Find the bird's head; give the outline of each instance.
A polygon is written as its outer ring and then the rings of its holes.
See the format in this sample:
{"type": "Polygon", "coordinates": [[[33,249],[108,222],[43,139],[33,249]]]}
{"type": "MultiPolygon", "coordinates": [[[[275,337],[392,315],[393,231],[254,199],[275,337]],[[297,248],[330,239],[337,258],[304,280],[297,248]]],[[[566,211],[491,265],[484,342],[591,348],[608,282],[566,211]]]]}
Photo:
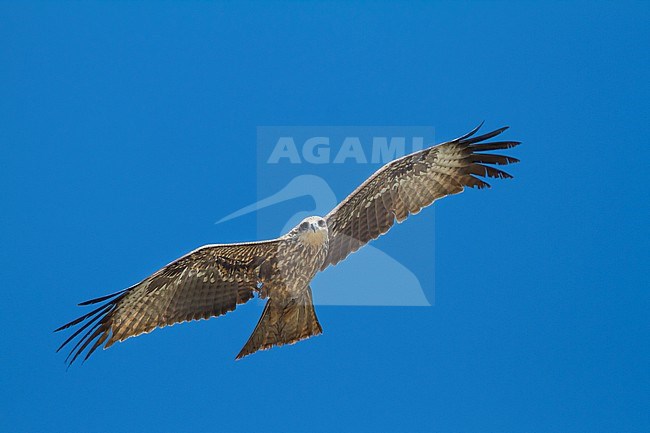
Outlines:
{"type": "Polygon", "coordinates": [[[312,245],[321,245],[327,239],[328,231],[326,220],[324,218],[316,216],[311,216],[302,220],[290,233],[297,237],[304,243],[312,245]]]}

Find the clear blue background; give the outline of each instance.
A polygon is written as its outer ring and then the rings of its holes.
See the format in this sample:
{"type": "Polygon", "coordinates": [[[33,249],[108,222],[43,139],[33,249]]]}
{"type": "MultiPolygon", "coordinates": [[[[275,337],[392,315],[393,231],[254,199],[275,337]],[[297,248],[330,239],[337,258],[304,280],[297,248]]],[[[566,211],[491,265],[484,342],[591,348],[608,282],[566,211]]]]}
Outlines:
{"type": "MultiPolygon", "coordinates": [[[[335,3],[56,3],[3,2],[0,6],[0,252],[1,324],[0,430],[88,432],[309,431],[569,432],[646,431],[650,429],[648,227],[648,3],[366,3],[351,5],[335,3]],[[185,252],[205,243],[255,239],[254,217],[225,226],[213,224],[218,218],[255,200],[255,146],[257,125],[434,125],[439,141],[459,135],[485,118],[487,128],[511,124],[507,137],[525,142],[512,152],[523,161],[512,169],[514,181],[497,181],[491,191],[472,191],[436,203],[436,257],[418,266],[436,266],[436,305],[431,308],[319,307],[324,335],[291,347],[260,353],[237,363],[232,360],[257,320],[262,307],[252,303],[225,317],[161,330],[98,353],[82,367],[65,370],[62,356],[53,352],[63,338],[51,330],[82,312],[74,303],[128,286],[185,252]]],[[[418,257],[414,218],[381,242],[407,245],[418,257]]],[[[364,174],[353,173],[349,188],[364,174]]],[[[434,217],[430,210],[416,218],[434,217]]]]}

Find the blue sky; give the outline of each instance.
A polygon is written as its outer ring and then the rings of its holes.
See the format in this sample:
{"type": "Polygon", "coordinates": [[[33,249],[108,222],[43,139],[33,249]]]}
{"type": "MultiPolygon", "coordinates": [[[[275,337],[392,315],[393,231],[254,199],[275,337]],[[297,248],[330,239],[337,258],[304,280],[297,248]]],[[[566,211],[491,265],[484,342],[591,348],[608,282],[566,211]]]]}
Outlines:
{"type": "MultiPolygon", "coordinates": [[[[0,326],[0,430],[16,432],[195,431],[377,431],[498,432],[648,431],[650,427],[648,228],[648,35],[648,3],[389,3],[135,2],[3,2],[0,6],[0,185],[3,197],[0,218],[0,326]],[[516,179],[493,182],[493,188],[447,198],[394,230],[376,246],[399,253],[416,275],[435,275],[435,304],[431,307],[376,307],[320,306],[317,313],[326,333],[299,344],[254,355],[236,363],[233,359],[257,321],[262,305],[253,302],[224,317],[160,330],[97,353],[87,364],[66,371],[61,354],[53,353],[63,337],[51,330],[82,313],[75,303],[131,285],[182,254],[202,244],[256,239],[255,215],[215,226],[215,220],[256,200],[257,126],[275,125],[431,125],[438,141],[461,135],[483,119],[488,129],[510,124],[506,137],[525,143],[511,153],[523,161],[509,170],[516,179]],[[418,249],[418,223],[435,220],[435,254],[418,249]]],[[[335,181],[351,190],[369,173],[355,170],[335,181]]]]}

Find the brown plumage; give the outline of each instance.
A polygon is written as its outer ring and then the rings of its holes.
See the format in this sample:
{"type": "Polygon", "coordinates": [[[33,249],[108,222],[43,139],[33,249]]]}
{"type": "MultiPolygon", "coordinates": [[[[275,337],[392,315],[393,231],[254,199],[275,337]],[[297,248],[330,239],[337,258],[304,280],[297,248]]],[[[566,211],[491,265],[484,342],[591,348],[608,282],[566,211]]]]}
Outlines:
{"type": "Polygon", "coordinates": [[[85,302],[79,305],[102,304],[91,312],[61,327],[56,332],[79,324],[78,329],[60,345],[59,350],[81,335],[65,360],[71,364],[85,351],[84,361],[100,346],[107,348],[116,342],[176,323],[221,316],[257,295],[268,300],[258,324],[237,358],[278,345],[289,344],[322,333],[313,305],[310,283],[317,272],[338,263],[370,241],[387,232],[396,220],[401,222],[439,198],[461,192],[466,187],[490,187],[481,177],[510,178],[510,174],[486,164],[503,165],[518,162],[515,158],[481,152],[512,148],[520,143],[513,141],[484,142],[502,133],[507,127],[474,138],[480,126],[469,133],[454,140],[416,152],[388,163],[376,172],[325,217],[308,217],[286,234],[275,240],[247,243],[204,246],[176,260],[134,286],[113,294],[85,302]]]}

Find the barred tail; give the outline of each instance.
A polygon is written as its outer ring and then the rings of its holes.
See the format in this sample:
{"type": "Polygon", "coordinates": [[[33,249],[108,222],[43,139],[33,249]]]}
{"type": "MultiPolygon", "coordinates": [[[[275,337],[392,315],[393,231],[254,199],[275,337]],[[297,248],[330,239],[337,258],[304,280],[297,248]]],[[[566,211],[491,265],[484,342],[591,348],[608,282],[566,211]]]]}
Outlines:
{"type": "Polygon", "coordinates": [[[275,299],[271,296],[267,303],[255,329],[235,359],[240,359],[257,351],[268,349],[274,346],[280,346],[286,344],[292,344],[296,342],[323,333],[315,312],[312,297],[311,289],[308,285],[301,297],[289,299],[275,299]]]}

